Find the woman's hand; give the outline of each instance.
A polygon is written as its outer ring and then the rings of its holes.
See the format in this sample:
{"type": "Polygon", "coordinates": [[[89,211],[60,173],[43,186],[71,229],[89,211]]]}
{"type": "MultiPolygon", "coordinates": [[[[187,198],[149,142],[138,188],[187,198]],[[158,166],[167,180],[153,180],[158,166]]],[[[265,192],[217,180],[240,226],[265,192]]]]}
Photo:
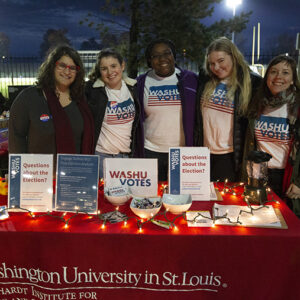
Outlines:
{"type": "Polygon", "coordinates": [[[286,195],[291,199],[295,199],[300,198],[300,188],[296,186],[296,185],[292,183],[287,190],[286,195]]]}

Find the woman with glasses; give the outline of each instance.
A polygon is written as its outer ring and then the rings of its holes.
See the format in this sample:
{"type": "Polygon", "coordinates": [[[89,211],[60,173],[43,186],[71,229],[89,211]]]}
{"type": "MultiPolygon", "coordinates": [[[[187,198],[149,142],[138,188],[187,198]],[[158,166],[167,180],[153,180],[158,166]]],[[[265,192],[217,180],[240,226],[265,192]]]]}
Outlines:
{"type": "Polygon", "coordinates": [[[246,113],[253,92],[259,85],[261,78],[251,72],[248,65],[240,51],[227,37],[222,37],[215,40],[208,46],[205,57],[205,70],[200,70],[199,77],[199,84],[197,94],[196,115],[196,119],[194,131],[194,146],[204,146],[210,149],[210,159],[211,181],[217,181],[218,180],[223,181],[228,180],[232,182],[239,181],[241,177],[241,170],[245,137],[247,122],[246,113]]]}
{"type": "Polygon", "coordinates": [[[150,43],[146,48],[145,55],[148,67],[152,69],[137,78],[139,99],[141,107],[141,112],[140,127],[145,129],[139,132],[138,145],[136,155],[140,157],[153,158],[158,158],[158,181],[166,181],[168,178],[168,157],[169,147],[189,146],[193,146],[193,131],[197,82],[197,75],[192,72],[181,69],[175,64],[176,56],[176,52],[174,44],[170,40],[164,39],[159,39],[150,43]]]}
{"type": "Polygon", "coordinates": [[[103,49],[99,54],[95,65],[89,77],[90,79],[86,85],[85,91],[86,97],[94,118],[95,124],[95,153],[100,157],[99,175],[101,179],[103,176],[103,163],[105,158],[125,158],[131,156],[135,148],[136,140],[135,136],[139,115],[139,105],[136,94],[136,80],[126,77],[123,73],[125,69],[125,63],[121,55],[113,49],[103,49]]]}
{"type": "Polygon", "coordinates": [[[37,85],[23,90],[14,101],[10,111],[9,130],[9,153],[39,153],[54,154],[59,153],[80,154],[90,154],[94,153],[94,128],[92,116],[84,97],[84,69],[79,54],[73,49],[67,46],[59,46],[50,53],[39,69],[37,81],[37,85]]]}

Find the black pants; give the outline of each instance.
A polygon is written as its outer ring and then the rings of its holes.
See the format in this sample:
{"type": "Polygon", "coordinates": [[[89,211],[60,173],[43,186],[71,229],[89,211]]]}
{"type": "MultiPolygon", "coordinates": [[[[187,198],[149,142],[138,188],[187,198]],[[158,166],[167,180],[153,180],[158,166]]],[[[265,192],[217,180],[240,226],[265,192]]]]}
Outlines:
{"type": "Polygon", "coordinates": [[[231,153],[217,155],[219,154],[211,154],[210,157],[210,163],[211,181],[216,181],[218,180],[224,182],[227,178],[229,182],[235,182],[238,180],[237,175],[235,172],[234,158],[234,154],[233,152],[231,153]]]}
{"type": "Polygon", "coordinates": [[[167,181],[168,179],[168,153],[163,153],[151,151],[147,149],[145,149],[145,157],[148,158],[157,158],[158,160],[158,180],[161,181],[167,181]]]}
{"type": "Polygon", "coordinates": [[[271,189],[281,198],[285,197],[284,196],[282,191],[282,187],[284,175],[284,169],[268,169],[268,184],[271,189]]]}

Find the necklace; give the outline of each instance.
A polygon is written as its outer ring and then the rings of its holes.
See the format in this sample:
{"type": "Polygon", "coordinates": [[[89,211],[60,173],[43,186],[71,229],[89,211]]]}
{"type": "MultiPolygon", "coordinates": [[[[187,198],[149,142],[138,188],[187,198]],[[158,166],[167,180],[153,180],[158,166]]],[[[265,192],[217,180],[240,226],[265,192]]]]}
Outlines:
{"type": "Polygon", "coordinates": [[[72,100],[70,96],[69,92],[65,93],[62,93],[60,92],[56,89],[55,93],[62,107],[65,107],[70,104],[72,100]]]}

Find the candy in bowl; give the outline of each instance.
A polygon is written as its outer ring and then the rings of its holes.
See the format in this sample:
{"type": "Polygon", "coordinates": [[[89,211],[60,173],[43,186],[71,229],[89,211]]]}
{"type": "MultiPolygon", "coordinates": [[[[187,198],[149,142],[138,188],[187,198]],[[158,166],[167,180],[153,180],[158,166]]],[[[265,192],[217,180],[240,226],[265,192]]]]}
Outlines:
{"type": "Polygon", "coordinates": [[[158,213],[162,205],[161,198],[159,197],[134,197],[131,202],[130,207],[133,212],[138,216],[141,218],[143,218],[147,219],[151,218],[158,213]]]}
{"type": "Polygon", "coordinates": [[[130,189],[126,186],[118,186],[116,187],[106,187],[104,190],[104,195],[107,200],[112,204],[116,206],[122,205],[126,203],[132,196],[131,197],[130,189]]]}

